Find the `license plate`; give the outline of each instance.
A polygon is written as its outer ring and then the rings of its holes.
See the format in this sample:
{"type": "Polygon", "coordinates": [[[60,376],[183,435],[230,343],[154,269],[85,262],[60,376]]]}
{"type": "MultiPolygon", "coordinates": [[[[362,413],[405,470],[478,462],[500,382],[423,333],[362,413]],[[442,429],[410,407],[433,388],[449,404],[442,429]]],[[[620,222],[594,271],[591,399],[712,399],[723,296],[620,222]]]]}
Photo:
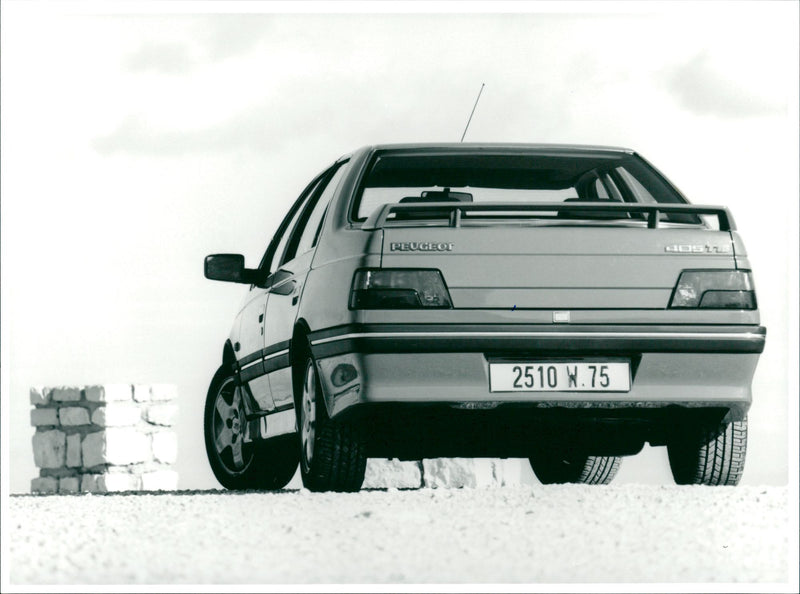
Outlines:
{"type": "Polygon", "coordinates": [[[630,392],[630,362],[599,361],[595,362],[579,361],[581,362],[531,362],[493,363],[489,364],[490,376],[490,392],[510,392],[514,391],[533,392],[567,392],[576,391],[599,392],[630,392]]]}

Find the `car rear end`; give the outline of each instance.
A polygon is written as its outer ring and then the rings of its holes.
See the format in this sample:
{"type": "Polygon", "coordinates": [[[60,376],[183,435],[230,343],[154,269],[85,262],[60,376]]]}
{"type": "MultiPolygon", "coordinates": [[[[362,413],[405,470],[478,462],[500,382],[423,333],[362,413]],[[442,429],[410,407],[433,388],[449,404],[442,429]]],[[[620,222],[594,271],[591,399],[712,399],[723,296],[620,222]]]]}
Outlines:
{"type": "Polygon", "coordinates": [[[537,147],[393,147],[375,150],[365,167],[349,207],[349,233],[361,233],[378,252],[352,273],[348,296],[349,323],[319,330],[309,336],[332,417],[360,424],[369,435],[370,455],[409,458],[441,456],[528,456],[543,443],[577,447],[592,454],[613,456],[636,453],[645,442],[665,445],[677,428],[744,420],[752,400],[751,382],[764,341],[749,263],[731,216],[724,208],[691,206],[654,168],[630,151],[595,148],[537,147]]]}

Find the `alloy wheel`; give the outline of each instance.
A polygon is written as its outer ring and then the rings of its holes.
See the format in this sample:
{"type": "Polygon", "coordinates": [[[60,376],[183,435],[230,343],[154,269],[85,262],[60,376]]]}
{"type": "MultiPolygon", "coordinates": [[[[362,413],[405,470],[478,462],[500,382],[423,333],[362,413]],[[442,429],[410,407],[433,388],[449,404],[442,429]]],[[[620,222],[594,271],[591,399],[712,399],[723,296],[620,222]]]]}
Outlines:
{"type": "Polygon", "coordinates": [[[230,378],[221,385],[217,395],[214,406],[213,427],[213,440],[216,452],[224,465],[232,472],[240,472],[246,467],[250,460],[251,456],[246,450],[243,440],[245,429],[245,419],[241,393],[241,389],[235,385],[234,378],[230,378]]]}
{"type": "Polygon", "coordinates": [[[303,384],[300,415],[301,419],[302,460],[305,468],[309,469],[313,459],[314,451],[316,416],[316,388],[317,382],[315,369],[312,361],[310,359],[307,363],[303,384]]]}

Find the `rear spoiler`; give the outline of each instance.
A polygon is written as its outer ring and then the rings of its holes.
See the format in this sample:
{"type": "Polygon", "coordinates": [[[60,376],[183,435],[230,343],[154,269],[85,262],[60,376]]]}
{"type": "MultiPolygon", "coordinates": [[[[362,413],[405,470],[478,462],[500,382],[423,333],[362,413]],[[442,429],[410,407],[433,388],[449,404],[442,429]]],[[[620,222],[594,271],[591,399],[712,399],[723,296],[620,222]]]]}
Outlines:
{"type": "Polygon", "coordinates": [[[600,213],[647,213],[648,228],[658,228],[659,213],[717,216],[720,231],[730,231],[736,229],[732,215],[726,207],[682,204],[652,204],[630,203],[599,204],[595,202],[573,203],[515,203],[497,202],[475,203],[453,202],[432,202],[423,204],[418,203],[386,204],[374,211],[362,225],[362,230],[373,230],[383,228],[390,214],[408,214],[423,218],[427,215],[437,218],[449,218],[450,227],[459,227],[463,213],[496,212],[508,212],[508,217],[537,218],[544,212],[556,214],[546,218],[554,218],[560,213],[573,213],[577,211],[584,214],[590,211],[600,213]]]}

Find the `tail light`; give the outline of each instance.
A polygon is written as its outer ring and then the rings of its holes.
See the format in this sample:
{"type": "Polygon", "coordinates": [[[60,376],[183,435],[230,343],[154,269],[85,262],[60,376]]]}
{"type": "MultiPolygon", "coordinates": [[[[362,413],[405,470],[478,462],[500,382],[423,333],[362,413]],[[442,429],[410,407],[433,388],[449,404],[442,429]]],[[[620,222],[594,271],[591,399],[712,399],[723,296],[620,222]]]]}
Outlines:
{"type": "Polygon", "coordinates": [[[363,269],[355,272],[350,299],[350,309],[383,309],[452,308],[452,302],[440,270],[430,269],[363,269]]]}
{"type": "Polygon", "coordinates": [[[756,300],[754,288],[750,271],[736,270],[686,270],[681,273],[671,299],[670,308],[742,309],[747,310],[756,309],[756,300]]]}

